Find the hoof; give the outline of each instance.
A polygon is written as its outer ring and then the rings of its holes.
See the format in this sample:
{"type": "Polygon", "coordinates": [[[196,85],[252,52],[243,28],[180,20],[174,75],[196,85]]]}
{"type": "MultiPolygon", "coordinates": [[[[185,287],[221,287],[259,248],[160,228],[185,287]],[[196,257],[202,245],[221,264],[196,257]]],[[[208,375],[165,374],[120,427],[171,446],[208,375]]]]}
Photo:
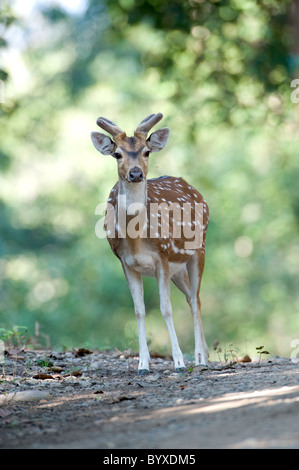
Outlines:
{"type": "Polygon", "coordinates": [[[149,374],[149,370],[145,369],[139,369],[138,372],[138,376],[141,376],[149,374]]]}
{"type": "Polygon", "coordinates": [[[180,368],[176,368],[175,371],[177,373],[184,373],[186,371],[185,367],[178,367],[180,368]]]}

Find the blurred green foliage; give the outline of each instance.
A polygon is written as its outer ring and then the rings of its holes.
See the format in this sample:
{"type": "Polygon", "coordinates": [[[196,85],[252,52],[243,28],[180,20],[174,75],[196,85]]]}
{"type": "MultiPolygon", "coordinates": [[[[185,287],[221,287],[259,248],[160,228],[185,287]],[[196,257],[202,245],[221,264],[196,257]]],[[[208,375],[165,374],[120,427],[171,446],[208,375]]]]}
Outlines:
{"type": "MultiPolygon", "coordinates": [[[[36,2],[31,9],[22,8],[22,2],[3,3],[0,9],[0,79],[6,94],[0,105],[0,326],[25,325],[32,333],[38,321],[41,336],[50,335],[52,345],[72,347],[88,343],[95,347],[138,348],[137,328],[130,294],[119,262],[111,253],[107,242],[96,237],[94,228],[101,216],[94,213],[97,205],[105,200],[117,178],[115,161],[96,153],[90,141],[90,131],[96,130],[95,119],[101,115],[111,119],[130,134],[141,120],[150,113],[164,112],[163,124],[171,127],[171,139],[163,153],[151,156],[150,177],[166,174],[181,175],[202,192],[210,207],[210,226],[208,231],[206,264],[202,287],[203,320],[209,345],[217,338],[221,343],[234,343],[245,353],[263,343],[271,353],[290,354],[290,341],[299,335],[298,309],[299,221],[298,105],[291,102],[291,82],[296,76],[297,57],[293,23],[295,1],[285,0],[147,0],[87,0],[71,11],[69,2],[36,2]]],[[[145,279],[145,298],[147,309],[147,329],[151,349],[170,351],[167,329],[159,312],[159,299],[154,279],[145,279]]],[[[183,295],[173,288],[172,294],[176,328],[183,351],[193,353],[192,321],[183,295]]]]}

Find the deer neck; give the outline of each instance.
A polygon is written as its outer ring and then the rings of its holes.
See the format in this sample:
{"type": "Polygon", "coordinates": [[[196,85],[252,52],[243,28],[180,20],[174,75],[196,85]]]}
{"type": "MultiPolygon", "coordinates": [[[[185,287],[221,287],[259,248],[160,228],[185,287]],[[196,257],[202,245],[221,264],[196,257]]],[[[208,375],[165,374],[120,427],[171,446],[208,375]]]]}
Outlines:
{"type": "Polygon", "coordinates": [[[144,228],[146,231],[147,221],[147,211],[146,207],[147,195],[147,184],[146,180],[139,183],[130,183],[123,180],[119,179],[118,210],[118,214],[122,214],[118,221],[123,227],[126,226],[126,242],[128,245],[132,254],[136,254],[140,252],[141,248],[141,238],[144,228]],[[134,220],[138,219],[141,232],[136,236],[131,233],[130,223],[134,225],[134,220]]]}
{"type": "Polygon", "coordinates": [[[147,184],[146,179],[138,183],[131,183],[119,177],[119,196],[122,196],[122,204],[126,204],[125,205],[126,212],[127,210],[130,215],[130,205],[137,203],[141,204],[146,208],[147,196],[147,184]]]}

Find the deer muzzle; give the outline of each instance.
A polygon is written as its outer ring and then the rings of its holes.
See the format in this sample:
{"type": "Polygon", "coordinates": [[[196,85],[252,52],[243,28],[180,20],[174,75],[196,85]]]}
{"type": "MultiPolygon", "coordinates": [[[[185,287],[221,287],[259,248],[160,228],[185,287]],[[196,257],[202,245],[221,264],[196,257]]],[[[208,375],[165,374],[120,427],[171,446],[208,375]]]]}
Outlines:
{"type": "Polygon", "coordinates": [[[144,176],[142,171],[139,167],[135,166],[129,172],[129,173],[128,177],[130,182],[134,182],[135,183],[140,182],[143,180],[144,176]]]}

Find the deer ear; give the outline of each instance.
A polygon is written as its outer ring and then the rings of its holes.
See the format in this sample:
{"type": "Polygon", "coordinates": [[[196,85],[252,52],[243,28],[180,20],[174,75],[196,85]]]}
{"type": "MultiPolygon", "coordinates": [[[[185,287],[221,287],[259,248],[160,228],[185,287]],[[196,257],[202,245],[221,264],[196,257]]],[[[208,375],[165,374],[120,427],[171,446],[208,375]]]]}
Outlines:
{"type": "Polygon", "coordinates": [[[95,148],[100,152],[105,155],[112,155],[114,150],[115,145],[113,141],[110,138],[110,137],[104,134],[97,132],[91,132],[91,139],[95,148]]]}
{"type": "Polygon", "coordinates": [[[168,140],[170,135],[170,129],[166,127],[153,132],[147,140],[147,144],[149,148],[152,152],[157,152],[163,149],[167,143],[168,140]]]}

